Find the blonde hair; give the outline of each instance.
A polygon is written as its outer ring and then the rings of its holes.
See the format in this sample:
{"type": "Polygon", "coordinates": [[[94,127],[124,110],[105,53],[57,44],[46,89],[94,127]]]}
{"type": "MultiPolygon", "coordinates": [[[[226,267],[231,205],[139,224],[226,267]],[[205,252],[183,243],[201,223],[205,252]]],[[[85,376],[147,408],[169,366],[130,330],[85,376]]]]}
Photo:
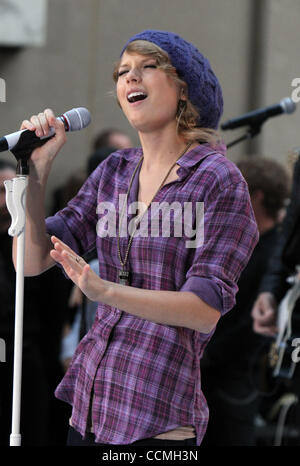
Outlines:
{"type": "MultiPolygon", "coordinates": [[[[201,142],[206,142],[213,146],[217,145],[220,141],[220,135],[216,130],[209,128],[202,128],[197,126],[197,122],[199,118],[199,113],[195,107],[188,98],[188,85],[177,75],[176,68],[172,65],[167,53],[154,43],[142,40],[139,40],[129,43],[125,50],[128,53],[137,53],[155,58],[157,65],[160,69],[164,70],[167,75],[170,76],[180,89],[186,93],[186,100],[179,99],[176,118],[177,122],[177,133],[184,138],[186,142],[192,142],[196,141],[201,142]]],[[[113,78],[116,83],[118,80],[118,72],[120,61],[115,66],[113,73],[113,78]]]]}

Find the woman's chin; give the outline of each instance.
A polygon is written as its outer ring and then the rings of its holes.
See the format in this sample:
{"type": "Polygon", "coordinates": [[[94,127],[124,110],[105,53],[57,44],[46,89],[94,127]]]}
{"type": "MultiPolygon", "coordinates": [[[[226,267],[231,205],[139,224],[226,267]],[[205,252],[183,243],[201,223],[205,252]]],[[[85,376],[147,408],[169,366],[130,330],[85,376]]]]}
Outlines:
{"type": "Polygon", "coordinates": [[[154,120],[156,119],[152,120],[146,119],[148,120],[131,120],[130,123],[133,128],[139,133],[147,134],[151,133],[155,133],[158,131],[162,132],[164,128],[166,129],[170,127],[170,126],[174,126],[174,130],[176,131],[176,121],[172,122],[163,120],[162,121],[154,120]]]}

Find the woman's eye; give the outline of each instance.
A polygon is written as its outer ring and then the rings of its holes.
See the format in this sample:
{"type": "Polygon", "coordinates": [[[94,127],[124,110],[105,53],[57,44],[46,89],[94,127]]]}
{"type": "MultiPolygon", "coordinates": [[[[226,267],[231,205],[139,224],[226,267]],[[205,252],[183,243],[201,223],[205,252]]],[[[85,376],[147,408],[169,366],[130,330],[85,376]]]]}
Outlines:
{"type": "MultiPolygon", "coordinates": [[[[125,70],[118,71],[118,77],[120,77],[129,72],[129,70],[127,69],[123,69],[125,70]]],[[[150,68],[154,69],[158,67],[157,66],[156,64],[148,64],[143,66],[145,67],[143,68],[150,68]]]]}
{"type": "Polygon", "coordinates": [[[127,70],[123,70],[118,72],[118,77],[122,76],[123,75],[127,72],[127,70]]]}

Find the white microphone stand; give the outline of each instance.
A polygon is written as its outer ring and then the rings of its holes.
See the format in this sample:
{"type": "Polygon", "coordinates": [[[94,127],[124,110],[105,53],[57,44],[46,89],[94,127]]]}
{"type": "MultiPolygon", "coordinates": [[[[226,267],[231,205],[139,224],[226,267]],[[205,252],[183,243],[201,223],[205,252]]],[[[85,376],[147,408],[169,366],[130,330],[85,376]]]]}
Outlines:
{"type": "Polygon", "coordinates": [[[16,276],[15,313],[14,359],[13,382],[12,426],[12,431],[10,437],[10,446],[21,446],[20,420],[21,408],[21,391],[22,369],[23,326],[24,278],[25,231],[26,191],[28,181],[28,175],[27,162],[22,166],[22,161],[18,161],[17,176],[11,180],[4,181],[6,192],[6,201],[7,207],[12,218],[12,222],[8,232],[10,236],[17,236],[17,253],[16,276]]]}

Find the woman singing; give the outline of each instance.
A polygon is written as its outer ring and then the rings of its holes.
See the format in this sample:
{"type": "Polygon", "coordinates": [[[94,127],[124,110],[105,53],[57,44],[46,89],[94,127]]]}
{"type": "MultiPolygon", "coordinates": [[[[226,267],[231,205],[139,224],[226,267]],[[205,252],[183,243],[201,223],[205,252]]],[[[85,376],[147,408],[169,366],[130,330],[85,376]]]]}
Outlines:
{"type": "Polygon", "coordinates": [[[31,157],[31,173],[27,194],[26,275],[36,275],[58,263],[89,299],[98,302],[96,317],[92,327],[78,345],[70,366],[56,390],[56,397],[72,405],[68,445],[130,444],[139,445],[200,445],[208,422],[208,406],[201,390],[200,359],[220,317],[234,306],[238,277],[249,259],[258,237],[246,183],[236,166],[225,157],[225,146],[220,142],[216,131],[223,107],[222,92],[218,81],[208,61],[193,45],[171,32],[147,30],[132,37],[125,45],[113,74],[118,104],[139,136],[141,147],[114,152],[91,174],[77,195],[64,209],[45,221],[44,206],[46,183],[54,158],[66,140],[63,125],[49,109],[23,122],[21,128],[35,131],[37,136],[46,135],[52,125],[57,134],[41,147],[34,150],[31,157]],[[82,257],[96,246],[99,260],[99,276],[95,274],[82,257]]]}

